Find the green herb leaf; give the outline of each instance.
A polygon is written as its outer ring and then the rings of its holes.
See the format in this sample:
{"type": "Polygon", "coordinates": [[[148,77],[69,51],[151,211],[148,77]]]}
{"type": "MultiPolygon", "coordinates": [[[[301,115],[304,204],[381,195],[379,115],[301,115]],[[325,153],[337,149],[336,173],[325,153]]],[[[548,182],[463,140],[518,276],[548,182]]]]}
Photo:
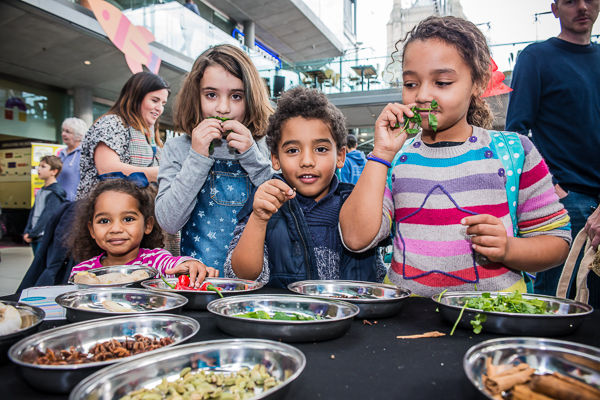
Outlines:
{"type": "Polygon", "coordinates": [[[430,107],[433,109],[438,107],[438,103],[434,98],[431,103],[430,107]]]}
{"type": "Polygon", "coordinates": [[[435,131],[437,130],[438,124],[437,117],[433,114],[430,113],[428,116],[428,120],[430,128],[435,131]]]}

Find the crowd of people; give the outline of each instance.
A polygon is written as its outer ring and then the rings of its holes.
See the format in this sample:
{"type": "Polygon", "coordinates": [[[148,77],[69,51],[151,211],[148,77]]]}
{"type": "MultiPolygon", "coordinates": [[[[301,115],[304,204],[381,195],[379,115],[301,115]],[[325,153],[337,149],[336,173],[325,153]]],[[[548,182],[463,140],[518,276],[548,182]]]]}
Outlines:
{"type": "MultiPolygon", "coordinates": [[[[144,71],[129,78],[113,107],[87,130],[76,118],[64,121],[62,137],[67,147],[58,157],[44,157],[37,171],[46,184],[36,197],[24,237],[38,253],[20,289],[103,266],[143,263],[156,268],[164,275],[190,273],[192,285],[198,287],[205,277],[225,276],[256,280],[277,288],[303,279],[337,279],[383,282],[409,288],[414,295],[429,296],[442,290],[525,291],[533,273],[536,293],[555,295],[561,266],[567,257],[572,237],[584,228],[596,249],[600,240],[600,211],[592,213],[600,198],[600,168],[593,163],[600,139],[595,127],[600,121],[600,47],[590,42],[591,30],[598,15],[599,0],[555,1],[551,8],[563,28],[559,36],[530,46],[520,55],[515,68],[507,119],[507,132],[491,131],[493,115],[481,96],[491,82],[491,54],[485,38],[475,25],[461,18],[432,16],[421,22],[396,46],[402,50],[402,101],[385,106],[375,123],[374,148],[368,156],[357,150],[357,138],[348,134],[344,116],[319,90],[297,87],[284,93],[273,111],[266,88],[250,58],[234,45],[219,45],[200,54],[174,100],[174,123],[184,134],[161,143],[157,122],[170,96],[170,85],[159,76],[144,71]],[[422,121],[419,133],[409,138],[405,120],[419,114],[422,121]],[[382,248],[393,247],[390,267],[384,266],[382,248]],[[175,250],[166,251],[169,239],[175,250]]],[[[600,277],[589,273],[590,305],[600,305],[600,277]]]]}

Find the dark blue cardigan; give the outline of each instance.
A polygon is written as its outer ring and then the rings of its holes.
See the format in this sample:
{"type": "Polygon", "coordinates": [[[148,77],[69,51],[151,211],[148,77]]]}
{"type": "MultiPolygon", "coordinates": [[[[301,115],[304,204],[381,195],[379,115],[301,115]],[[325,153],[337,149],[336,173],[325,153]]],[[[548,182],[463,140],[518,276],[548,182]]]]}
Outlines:
{"type": "MultiPolygon", "coordinates": [[[[279,211],[272,216],[267,225],[266,239],[270,273],[270,279],[267,285],[271,287],[286,288],[291,283],[303,280],[319,280],[314,250],[315,246],[312,239],[309,228],[296,197],[286,202],[279,211]]],[[[340,279],[345,280],[366,281],[377,282],[376,266],[376,248],[360,253],[354,253],[341,246],[340,259],[340,279]]],[[[238,220],[241,221],[252,213],[254,196],[256,192],[256,187],[244,206],[238,214],[238,220]]],[[[340,207],[352,191],[354,185],[340,182],[334,194],[343,198],[340,207]]]]}

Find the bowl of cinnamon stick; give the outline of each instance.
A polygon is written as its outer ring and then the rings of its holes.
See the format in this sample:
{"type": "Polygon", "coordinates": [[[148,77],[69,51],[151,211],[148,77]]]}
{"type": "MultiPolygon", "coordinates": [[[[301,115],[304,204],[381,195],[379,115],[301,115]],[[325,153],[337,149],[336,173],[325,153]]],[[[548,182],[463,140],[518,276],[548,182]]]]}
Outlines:
{"type": "Polygon", "coordinates": [[[600,400],[600,349],[576,343],[551,339],[517,337],[489,340],[481,343],[468,350],[463,359],[463,367],[469,380],[485,398],[496,400],[506,399],[511,400],[600,400]]]}

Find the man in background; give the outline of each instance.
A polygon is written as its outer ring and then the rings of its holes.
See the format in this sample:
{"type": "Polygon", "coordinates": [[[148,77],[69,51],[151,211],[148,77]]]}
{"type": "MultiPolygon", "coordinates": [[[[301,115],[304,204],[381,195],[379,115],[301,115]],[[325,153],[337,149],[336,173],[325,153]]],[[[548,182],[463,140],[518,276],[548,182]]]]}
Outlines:
{"type": "MultiPolygon", "coordinates": [[[[545,159],[553,176],[556,192],[570,215],[573,238],[588,223],[586,229],[592,237],[598,230],[599,218],[589,218],[600,199],[600,128],[600,46],[591,42],[592,28],[599,14],[600,0],[554,0],[551,11],[560,22],[561,30],[559,36],[546,41],[529,45],[519,56],[512,75],[512,89],[507,115],[507,130],[527,134],[531,131],[533,141],[545,159]]],[[[562,268],[560,266],[537,274],[534,288],[536,293],[555,295],[562,268]]],[[[587,280],[590,291],[590,303],[597,308],[600,304],[600,278],[591,272],[587,280]]],[[[598,237],[594,241],[598,246],[598,237]]]]}

